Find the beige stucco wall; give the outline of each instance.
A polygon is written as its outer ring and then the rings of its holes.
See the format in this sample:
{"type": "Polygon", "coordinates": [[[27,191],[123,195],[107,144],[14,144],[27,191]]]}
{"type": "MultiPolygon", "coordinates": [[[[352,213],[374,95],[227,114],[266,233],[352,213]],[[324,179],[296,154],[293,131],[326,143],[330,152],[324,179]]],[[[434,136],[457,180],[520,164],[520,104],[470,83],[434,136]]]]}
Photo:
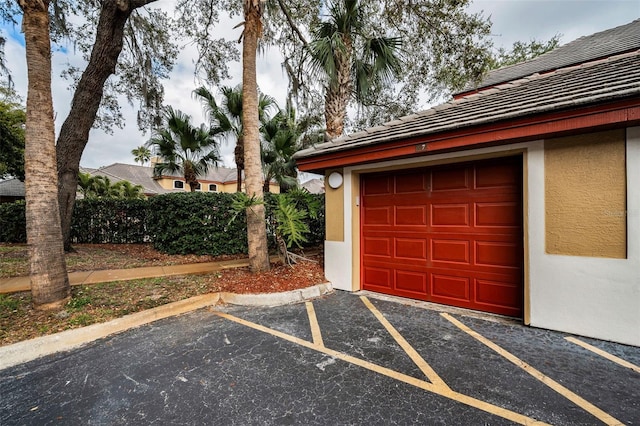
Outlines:
{"type": "MultiPolygon", "coordinates": [[[[226,185],[216,182],[210,181],[200,181],[202,190],[202,192],[209,192],[209,184],[217,184],[217,192],[235,192],[236,186],[234,182],[233,186],[232,184],[226,185]]],[[[174,190],[174,181],[185,181],[182,179],[171,177],[161,177],[156,179],[156,181],[162,188],[170,190],[174,190]]],[[[184,183],[183,191],[190,191],[190,187],[188,184],[184,183]]]]}
{"type": "Polygon", "coordinates": [[[626,258],[626,189],[625,136],[624,129],[546,140],[544,144],[545,206],[545,244],[547,253],[578,256],[616,258],[626,258]]]}
{"type": "MultiPolygon", "coordinates": [[[[211,181],[200,181],[202,190],[202,192],[208,192],[209,184],[217,184],[217,192],[231,193],[235,193],[237,188],[237,182],[226,183],[222,183],[211,181]]],[[[174,180],[182,180],[171,177],[162,177],[155,180],[165,189],[173,190],[173,184],[174,180]]],[[[280,193],[280,186],[276,183],[270,183],[270,193],[280,193]]],[[[189,191],[189,186],[185,183],[183,191],[189,191]]],[[[242,185],[244,191],[244,182],[242,185]]]]}
{"type": "MultiPolygon", "coordinates": [[[[326,235],[325,239],[328,241],[344,241],[344,184],[336,189],[331,188],[328,184],[325,187],[325,217],[326,235]]],[[[337,170],[333,169],[331,170],[327,170],[325,174],[325,182],[328,182],[328,177],[331,173],[336,172],[343,173],[342,169],[337,170]]]]}
{"type": "Polygon", "coordinates": [[[235,193],[237,189],[237,184],[238,183],[234,182],[233,183],[223,184],[218,184],[217,191],[218,192],[231,193],[235,193]]]}
{"type": "Polygon", "coordinates": [[[276,194],[280,193],[280,188],[278,184],[270,183],[270,192],[276,194]]]}
{"type": "Polygon", "coordinates": [[[170,179],[160,178],[158,179],[156,179],[156,181],[162,188],[167,189],[173,189],[173,183],[174,179],[170,179]]]}

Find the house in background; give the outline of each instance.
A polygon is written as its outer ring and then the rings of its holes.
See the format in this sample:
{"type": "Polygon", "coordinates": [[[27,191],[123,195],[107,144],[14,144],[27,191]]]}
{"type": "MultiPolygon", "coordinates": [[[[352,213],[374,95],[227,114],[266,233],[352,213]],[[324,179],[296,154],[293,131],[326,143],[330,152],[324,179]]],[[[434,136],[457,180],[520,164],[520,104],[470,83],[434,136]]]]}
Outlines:
{"type": "Polygon", "coordinates": [[[25,187],[23,182],[16,178],[10,178],[12,179],[0,180],[0,203],[11,203],[16,201],[25,199],[25,187]]]}
{"type": "MultiPolygon", "coordinates": [[[[154,176],[152,167],[119,163],[116,163],[96,169],[80,167],[80,172],[89,174],[93,176],[106,176],[112,184],[121,181],[128,181],[133,184],[143,186],[143,193],[147,196],[152,196],[170,193],[190,191],[190,187],[185,181],[184,177],[178,174],[165,174],[161,176],[154,176]]],[[[200,185],[195,191],[204,192],[218,192],[235,193],[237,188],[237,168],[212,167],[206,175],[198,179],[200,185]]],[[[17,200],[23,200],[25,196],[24,183],[16,179],[0,181],[0,202],[13,202],[17,200]]],[[[280,193],[280,188],[276,181],[271,181],[270,186],[270,193],[280,193]]]]}
{"type": "Polygon", "coordinates": [[[299,170],[325,174],[326,190],[325,274],[335,288],[350,291],[362,289],[522,318],[524,324],[640,346],[640,19],[629,24],[581,38],[527,62],[495,70],[478,85],[456,94],[450,102],[364,131],[339,138],[296,154],[299,170]]]}
{"type": "MultiPolygon", "coordinates": [[[[128,181],[135,185],[141,185],[145,195],[151,196],[169,193],[190,191],[190,187],[185,181],[184,177],[178,174],[164,174],[160,176],[154,176],[152,166],[143,166],[117,163],[95,169],[81,168],[81,172],[88,173],[94,176],[105,176],[113,183],[123,180],[128,181]]],[[[211,167],[207,175],[198,178],[199,186],[195,191],[204,192],[223,192],[232,193],[237,191],[237,168],[211,167]]],[[[273,181],[269,187],[272,193],[279,193],[279,186],[273,181]]]]}

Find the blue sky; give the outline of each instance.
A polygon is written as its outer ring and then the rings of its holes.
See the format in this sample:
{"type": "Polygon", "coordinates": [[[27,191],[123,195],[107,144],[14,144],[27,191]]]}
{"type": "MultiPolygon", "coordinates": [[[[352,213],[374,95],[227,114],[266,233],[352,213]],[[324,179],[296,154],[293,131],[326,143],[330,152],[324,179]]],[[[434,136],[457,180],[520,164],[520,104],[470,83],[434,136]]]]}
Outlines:
{"type": "Polygon", "coordinates": [[[20,31],[20,27],[16,26],[12,24],[5,23],[2,27],[2,32],[8,36],[11,40],[22,46],[25,46],[24,35],[20,31]]]}
{"type": "MultiPolygon", "coordinates": [[[[509,47],[516,41],[547,40],[556,34],[561,34],[562,45],[579,37],[628,23],[640,17],[640,0],[475,0],[470,9],[475,12],[483,12],[484,16],[490,16],[493,23],[492,35],[495,46],[509,47]]],[[[137,130],[135,110],[122,101],[123,111],[129,124],[123,129],[115,129],[112,135],[96,130],[92,131],[82,159],[82,166],[96,168],[117,162],[133,164],[133,156],[130,151],[148,139],[137,130]]],[[[165,87],[165,102],[193,116],[193,120],[196,124],[204,120],[200,105],[184,93],[190,93],[200,84],[194,79],[192,62],[195,52],[188,46],[181,51],[178,63],[165,87]]],[[[73,45],[54,47],[53,63],[53,92],[56,117],[56,129],[60,127],[68,112],[72,94],[68,89],[69,83],[59,76],[67,62],[82,67],[83,61],[74,54],[73,45]]],[[[283,105],[287,84],[281,68],[279,52],[272,48],[259,58],[258,69],[258,83],[262,91],[275,97],[283,105]]],[[[5,48],[5,55],[18,91],[26,96],[26,70],[24,52],[24,39],[19,31],[19,27],[5,27],[1,29],[8,39],[5,48]]],[[[227,34],[230,39],[237,40],[240,29],[232,29],[240,20],[236,18],[220,23],[220,34],[227,34]]],[[[241,65],[234,62],[231,66],[232,79],[224,84],[235,85],[241,81],[241,65]]],[[[233,167],[233,147],[222,145],[221,150],[227,166],[233,167]]],[[[157,3],[171,10],[172,0],[162,0],[157,3]]]]}

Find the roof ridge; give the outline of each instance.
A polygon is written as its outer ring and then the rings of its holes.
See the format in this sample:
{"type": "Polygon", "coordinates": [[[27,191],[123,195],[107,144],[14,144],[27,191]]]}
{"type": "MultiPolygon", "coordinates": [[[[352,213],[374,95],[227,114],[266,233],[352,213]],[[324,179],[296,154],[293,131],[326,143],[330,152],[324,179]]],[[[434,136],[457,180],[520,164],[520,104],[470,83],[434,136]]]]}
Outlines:
{"type": "Polygon", "coordinates": [[[536,72],[543,73],[608,57],[640,48],[640,18],[633,21],[588,35],[582,36],[534,58],[521,62],[492,70],[477,83],[469,82],[460,90],[452,94],[457,97],[529,75],[536,72]]]}
{"type": "Polygon", "coordinates": [[[107,171],[101,169],[97,169],[94,171],[102,173],[121,180],[128,180],[124,178],[115,174],[113,172],[107,171]]]}

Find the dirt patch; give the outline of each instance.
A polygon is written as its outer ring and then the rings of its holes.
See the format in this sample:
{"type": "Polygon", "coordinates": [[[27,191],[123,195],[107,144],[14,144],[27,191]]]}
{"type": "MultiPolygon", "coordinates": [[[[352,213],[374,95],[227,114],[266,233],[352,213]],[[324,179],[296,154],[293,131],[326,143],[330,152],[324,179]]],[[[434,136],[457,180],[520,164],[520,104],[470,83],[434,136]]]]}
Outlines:
{"type": "MultiPolygon", "coordinates": [[[[0,296],[0,346],[91,324],[103,322],[129,314],[202,294],[223,291],[239,293],[269,293],[300,289],[325,282],[321,253],[309,256],[312,262],[301,262],[290,267],[274,262],[270,271],[254,275],[246,268],[230,269],[204,275],[191,275],[157,278],[79,286],[72,288],[72,298],[62,311],[55,312],[42,312],[32,309],[30,292],[24,292],[0,296]]],[[[77,256],[78,264],[89,265],[91,257],[100,255],[103,259],[96,259],[93,265],[100,265],[96,269],[123,268],[123,263],[113,263],[130,256],[128,267],[192,263],[196,261],[209,261],[222,259],[208,256],[170,256],[155,252],[150,246],[122,246],[108,247],[100,245],[79,247],[78,253],[70,254],[77,256]]],[[[26,253],[26,246],[22,250],[26,253]]]]}

